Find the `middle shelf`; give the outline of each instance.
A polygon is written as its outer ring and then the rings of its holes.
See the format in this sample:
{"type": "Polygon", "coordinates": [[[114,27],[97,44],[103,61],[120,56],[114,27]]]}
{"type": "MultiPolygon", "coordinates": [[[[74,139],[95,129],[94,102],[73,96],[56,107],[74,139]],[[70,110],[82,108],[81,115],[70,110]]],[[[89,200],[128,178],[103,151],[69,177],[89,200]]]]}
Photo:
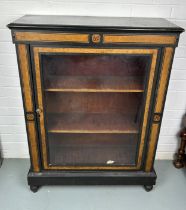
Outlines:
{"type": "Polygon", "coordinates": [[[142,92],[144,91],[143,82],[143,77],[135,77],[129,76],[131,77],[113,76],[54,76],[48,75],[48,76],[45,80],[45,91],[50,92],[142,92]]]}
{"type": "Polygon", "coordinates": [[[47,122],[48,132],[51,133],[138,133],[139,131],[139,123],[135,121],[135,116],[125,115],[127,114],[115,113],[98,114],[96,113],[61,113],[59,114],[47,114],[47,122]]]}

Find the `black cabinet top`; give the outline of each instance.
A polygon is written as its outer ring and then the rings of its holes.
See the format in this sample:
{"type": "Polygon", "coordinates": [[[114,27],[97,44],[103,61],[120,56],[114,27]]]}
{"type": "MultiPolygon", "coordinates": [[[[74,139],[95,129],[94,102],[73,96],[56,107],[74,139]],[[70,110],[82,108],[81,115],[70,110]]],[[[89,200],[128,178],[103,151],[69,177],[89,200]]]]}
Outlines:
{"type": "Polygon", "coordinates": [[[12,29],[16,29],[43,30],[53,29],[54,30],[89,30],[112,31],[123,31],[134,32],[132,31],[141,32],[183,32],[184,29],[162,18],[149,18],[127,17],[102,17],[80,16],[66,16],[44,15],[26,15],[9,24],[8,27],[12,29]]]}

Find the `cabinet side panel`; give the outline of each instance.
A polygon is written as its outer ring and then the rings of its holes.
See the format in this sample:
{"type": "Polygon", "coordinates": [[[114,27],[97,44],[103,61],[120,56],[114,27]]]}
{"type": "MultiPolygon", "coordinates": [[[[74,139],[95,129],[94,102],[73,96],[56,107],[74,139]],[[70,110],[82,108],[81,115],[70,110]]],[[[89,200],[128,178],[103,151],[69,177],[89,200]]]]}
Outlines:
{"type": "Polygon", "coordinates": [[[151,129],[149,137],[149,144],[147,153],[147,157],[145,169],[146,172],[150,172],[152,169],[154,160],[155,152],[159,135],[160,126],[161,120],[161,118],[163,111],[165,99],[167,89],[169,78],[171,68],[171,64],[173,59],[174,48],[168,47],[167,46],[164,50],[163,57],[163,62],[161,67],[160,76],[157,93],[156,96],[155,101],[154,116],[153,116],[151,129]]]}
{"type": "Polygon", "coordinates": [[[17,51],[19,67],[20,77],[22,89],[23,103],[24,101],[25,116],[27,131],[29,145],[29,149],[31,158],[32,168],[34,172],[39,172],[40,170],[39,162],[38,149],[38,143],[36,127],[33,100],[33,94],[31,86],[31,77],[30,72],[29,59],[28,57],[29,53],[25,44],[21,44],[17,45],[17,51]]]}

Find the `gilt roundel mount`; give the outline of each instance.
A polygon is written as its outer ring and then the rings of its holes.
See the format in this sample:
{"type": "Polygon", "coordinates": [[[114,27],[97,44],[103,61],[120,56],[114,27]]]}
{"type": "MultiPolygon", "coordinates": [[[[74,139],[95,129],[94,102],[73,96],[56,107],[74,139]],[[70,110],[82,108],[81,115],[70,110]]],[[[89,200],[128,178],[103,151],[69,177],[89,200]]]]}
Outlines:
{"type": "Polygon", "coordinates": [[[30,112],[27,112],[26,115],[26,120],[29,121],[33,121],[34,119],[34,114],[30,112]]]}
{"type": "Polygon", "coordinates": [[[155,113],[154,116],[153,120],[155,120],[153,121],[157,123],[160,122],[161,118],[161,114],[157,113],[155,113]]]}
{"type": "Polygon", "coordinates": [[[101,35],[99,34],[93,34],[91,37],[92,42],[95,43],[100,43],[101,41],[101,35]]]}

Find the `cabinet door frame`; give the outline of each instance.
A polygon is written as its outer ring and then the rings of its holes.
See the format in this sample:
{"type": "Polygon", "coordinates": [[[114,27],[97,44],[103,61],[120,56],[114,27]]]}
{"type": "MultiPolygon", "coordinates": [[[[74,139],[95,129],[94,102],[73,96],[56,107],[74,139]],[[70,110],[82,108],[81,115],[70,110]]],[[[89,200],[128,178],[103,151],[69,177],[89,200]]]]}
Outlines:
{"type": "Polygon", "coordinates": [[[162,49],[162,53],[160,66],[159,68],[157,81],[155,94],[153,104],[152,110],[153,110],[150,124],[149,129],[148,142],[145,161],[144,169],[147,173],[153,170],[153,165],[154,163],[157,146],[162,119],[165,104],[166,96],[168,88],[169,80],[174,56],[175,48],[173,47],[167,46],[162,49]]]}
{"type": "Polygon", "coordinates": [[[141,170],[143,163],[145,149],[147,129],[148,129],[148,123],[151,113],[151,101],[152,101],[156,76],[159,65],[159,60],[161,49],[158,47],[141,47],[131,48],[130,46],[109,48],[107,47],[98,47],[94,48],[78,46],[73,47],[69,46],[60,46],[48,45],[44,44],[42,45],[32,45],[31,48],[32,66],[35,85],[35,91],[37,107],[40,109],[43,109],[43,99],[42,86],[41,81],[42,81],[40,73],[41,73],[40,62],[40,54],[45,53],[61,53],[59,52],[67,53],[71,52],[72,53],[80,53],[109,54],[122,54],[120,53],[129,54],[142,54],[151,55],[152,59],[151,65],[149,73],[148,88],[146,95],[146,100],[144,116],[144,120],[143,127],[141,135],[142,137],[140,141],[139,148],[139,153],[137,157],[136,165],[132,166],[52,166],[48,164],[46,140],[46,133],[45,129],[44,116],[43,111],[38,119],[40,138],[41,157],[43,165],[43,170],[141,170]]]}

